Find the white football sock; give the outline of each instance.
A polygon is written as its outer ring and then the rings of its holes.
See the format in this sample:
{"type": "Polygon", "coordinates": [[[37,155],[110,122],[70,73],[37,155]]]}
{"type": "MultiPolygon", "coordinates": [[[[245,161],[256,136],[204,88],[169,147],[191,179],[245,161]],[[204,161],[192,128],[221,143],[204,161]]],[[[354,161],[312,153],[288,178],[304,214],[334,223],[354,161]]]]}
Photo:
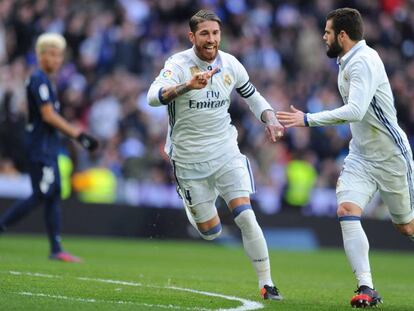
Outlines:
{"type": "Polygon", "coordinates": [[[369,254],[369,243],[366,235],[362,227],[360,220],[341,220],[340,216],[340,221],[342,232],[344,246],[345,252],[358,282],[358,286],[365,285],[373,289],[373,285],[371,273],[368,252],[369,254]]]}
{"type": "Polygon", "coordinates": [[[262,230],[258,224],[253,210],[251,208],[244,210],[238,215],[234,219],[241,231],[244,248],[246,253],[251,260],[259,281],[259,288],[261,288],[265,285],[274,286],[271,278],[270,269],[270,264],[267,245],[262,230]]]}

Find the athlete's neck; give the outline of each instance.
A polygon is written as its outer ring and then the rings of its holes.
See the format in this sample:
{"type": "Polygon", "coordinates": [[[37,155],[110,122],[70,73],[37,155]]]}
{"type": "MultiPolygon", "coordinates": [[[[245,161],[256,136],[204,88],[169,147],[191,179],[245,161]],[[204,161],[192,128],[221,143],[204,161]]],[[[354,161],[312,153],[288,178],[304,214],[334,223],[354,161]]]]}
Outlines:
{"type": "Polygon", "coordinates": [[[346,39],[343,43],[343,50],[339,56],[341,58],[353,48],[359,41],[347,40],[346,39]]]}

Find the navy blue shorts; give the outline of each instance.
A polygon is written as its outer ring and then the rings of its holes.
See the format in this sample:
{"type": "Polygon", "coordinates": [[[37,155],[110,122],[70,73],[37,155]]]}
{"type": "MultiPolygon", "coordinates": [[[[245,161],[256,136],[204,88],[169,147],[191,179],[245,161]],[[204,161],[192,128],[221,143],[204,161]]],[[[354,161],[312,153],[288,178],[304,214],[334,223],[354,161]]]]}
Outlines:
{"type": "Polygon", "coordinates": [[[58,167],[57,160],[56,161],[46,162],[48,163],[40,162],[31,162],[29,166],[29,172],[31,180],[33,192],[35,195],[44,198],[51,198],[55,196],[60,196],[61,189],[60,176],[58,167]]]}

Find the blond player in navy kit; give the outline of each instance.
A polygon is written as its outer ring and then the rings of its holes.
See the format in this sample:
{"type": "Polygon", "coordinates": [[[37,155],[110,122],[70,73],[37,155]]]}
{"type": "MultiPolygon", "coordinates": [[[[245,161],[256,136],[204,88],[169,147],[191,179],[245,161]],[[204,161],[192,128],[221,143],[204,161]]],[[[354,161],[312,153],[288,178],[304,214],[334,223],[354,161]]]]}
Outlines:
{"type": "Polygon", "coordinates": [[[86,149],[92,151],[99,147],[96,139],[70,123],[60,115],[60,106],[56,92],[55,81],[56,75],[64,60],[64,53],[67,41],[60,34],[52,33],[43,33],[36,41],[36,56],[39,67],[30,76],[27,81],[26,87],[28,110],[28,118],[26,126],[26,154],[29,165],[29,173],[33,191],[32,195],[25,200],[17,202],[0,216],[0,234],[8,228],[25,217],[39,205],[44,205],[44,216],[46,229],[50,244],[50,259],[68,262],[80,262],[79,258],[63,250],[60,237],[61,215],[59,204],[61,187],[58,165],[58,156],[61,144],[60,132],[76,140],[86,149]]]}
{"type": "Polygon", "coordinates": [[[351,305],[355,307],[376,306],[382,299],[374,289],[368,255],[369,243],[360,221],[363,210],[377,190],[387,206],[393,223],[400,232],[414,240],[414,193],[412,171],[413,167],[412,152],[405,133],[398,125],[392,92],[383,63],[377,52],[368,46],[363,38],[363,22],[360,14],[356,9],[342,8],[328,13],[323,39],[327,45],[327,55],[332,58],[336,58],[339,66],[338,87],[345,106],[333,110],[306,114],[292,107],[292,112],[278,112],[277,116],[286,127],[299,126],[324,126],[349,123],[352,135],[348,155],[345,160],[342,172],[338,180],[337,191],[338,208],[337,213],[341,226],[345,251],[358,283],[357,294],[351,298],[351,305]]]}
{"type": "Polygon", "coordinates": [[[221,234],[221,225],[215,204],[218,194],[224,199],[233,215],[235,222],[241,230],[244,248],[257,273],[261,294],[264,299],[281,300],[282,298],[271,277],[268,251],[265,239],[251,206],[250,194],[254,192],[254,182],[248,159],[240,153],[237,142],[237,132],[231,121],[228,111],[231,91],[235,88],[239,95],[243,97],[253,113],[264,125],[268,136],[272,142],[276,142],[283,134],[284,128],[277,120],[273,109],[255,88],[242,64],[233,56],[219,50],[221,31],[221,20],[213,11],[201,10],[190,19],[190,27],[189,38],[193,47],[170,57],[148,91],[148,101],[151,106],[167,106],[169,117],[169,125],[165,150],[171,160],[175,172],[177,185],[190,221],[204,239],[213,240],[221,234]]]}

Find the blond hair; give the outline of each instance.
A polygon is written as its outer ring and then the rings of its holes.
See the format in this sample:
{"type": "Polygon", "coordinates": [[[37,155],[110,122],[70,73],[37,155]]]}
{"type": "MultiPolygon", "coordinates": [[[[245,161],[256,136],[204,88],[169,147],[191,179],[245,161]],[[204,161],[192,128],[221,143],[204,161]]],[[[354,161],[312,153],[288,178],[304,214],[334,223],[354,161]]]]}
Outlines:
{"type": "Polygon", "coordinates": [[[66,41],[63,36],[57,33],[44,33],[38,37],[35,47],[36,53],[38,55],[44,52],[46,48],[51,47],[55,47],[63,51],[66,47],[66,41]]]}

